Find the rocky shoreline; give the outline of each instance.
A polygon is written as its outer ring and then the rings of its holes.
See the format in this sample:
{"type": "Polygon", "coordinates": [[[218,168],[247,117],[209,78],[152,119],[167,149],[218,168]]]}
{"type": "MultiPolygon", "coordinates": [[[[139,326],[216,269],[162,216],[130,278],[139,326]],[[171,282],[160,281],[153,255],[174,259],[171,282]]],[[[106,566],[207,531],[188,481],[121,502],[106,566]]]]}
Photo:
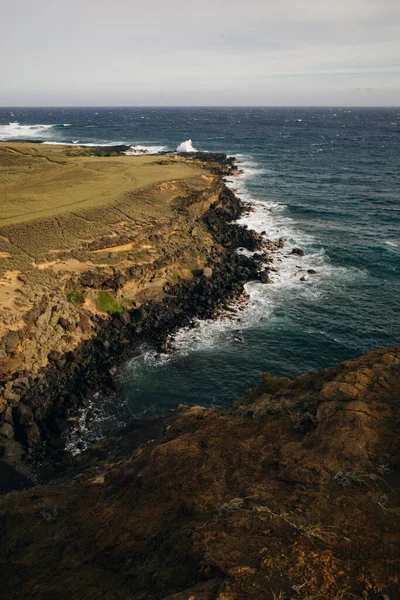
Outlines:
{"type": "MultiPolygon", "coordinates": [[[[182,279],[164,286],[165,297],[161,301],[151,300],[133,308],[113,313],[106,319],[99,317],[91,320],[92,336],[67,352],[50,351],[47,364],[34,377],[25,371],[14,372],[5,379],[0,387],[0,402],[3,408],[0,417],[0,457],[12,467],[33,478],[39,464],[52,464],[56,469],[69,459],[63,448],[72,422],[78,410],[88,405],[94,393],[100,391],[114,395],[118,390],[118,382],[114,376],[119,365],[134,354],[143,342],[149,342],[162,350],[167,350],[167,338],[179,328],[192,325],[195,318],[215,318],[228,304],[242,296],[246,282],[259,279],[268,283],[268,270],[262,270],[261,265],[272,261],[273,250],[283,244],[268,243],[268,251],[262,236],[234,222],[248,209],[222,181],[223,175],[236,172],[235,162],[224,155],[198,155],[192,157],[199,161],[207,160],[207,165],[219,175],[222,185],[217,199],[204,214],[203,223],[212,236],[213,244],[209,249],[206,267],[198,270],[191,279],[182,279]],[[258,253],[250,258],[236,252],[239,246],[258,253]]],[[[124,273],[118,273],[110,280],[109,275],[85,273],[81,278],[81,285],[118,290],[136,271],[132,269],[124,273]]],[[[192,203],[198,201],[198,197],[181,198],[179,210],[184,213],[192,203]]],[[[67,332],[74,327],[68,319],[61,317],[58,322],[67,332]]],[[[79,315],[79,325],[84,330],[88,323],[84,315],[79,315]]],[[[30,319],[40,319],[41,309],[39,305],[30,319]]],[[[8,339],[9,349],[13,350],[13,339],[8,339]]]]}

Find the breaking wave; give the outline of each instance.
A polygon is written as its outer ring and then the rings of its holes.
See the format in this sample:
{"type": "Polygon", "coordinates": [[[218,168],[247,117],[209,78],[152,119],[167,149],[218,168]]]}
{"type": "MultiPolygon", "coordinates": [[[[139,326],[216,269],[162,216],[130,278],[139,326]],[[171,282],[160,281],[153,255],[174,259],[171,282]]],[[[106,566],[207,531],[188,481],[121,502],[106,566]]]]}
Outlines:
{"type": "Polygon", "coordinates": [[[0,125],[0,141],[35,139],[40,140],[48,138],[52,129],[63,128],[71,126],[70,124],[42,124],[22,125],[17,121],[4,125],[0,125]]]}
{"type": "Polygon", "coordinates": [[[180,144],[178,146],[175,151],[182,153],[186,153],[197,152],[197,149],[193,146],[192,141],[191,139],[184,141],[180,144]]]}
{"type": "Polygon", "coordinates": [[[129,150],[124,153],[127,155],[135,155],[152,154],[150,155],[157,154],[163,152],[167,150],[167,146],[158,146],[142,145],[132,145],[129,150]]]}

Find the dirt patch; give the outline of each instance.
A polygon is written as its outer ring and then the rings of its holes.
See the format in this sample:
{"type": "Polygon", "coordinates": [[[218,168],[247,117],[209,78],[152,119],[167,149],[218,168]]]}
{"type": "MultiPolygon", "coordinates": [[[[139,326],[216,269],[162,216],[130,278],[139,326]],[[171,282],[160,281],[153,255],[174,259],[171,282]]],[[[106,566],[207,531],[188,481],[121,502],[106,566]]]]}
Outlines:
{"type": "Polygon", "coordinates": [[[76,259],[70,259],[63,261],[51,261],[42,263],[34,264],[35,267],[41,270],[46,269],[50,269],[56,273],[64,272],[77,273],[75,274],[83,273],[95,267],[94,263],[86,262],[82,262],[76,259]]]}
{"type": "Polygon", "coordinates": [[[23,283],[18,279],[22,272],[16,271],[6,271],[4,275],[0,279],[0,307],[5,308],[13,309],[15,306],[15,299],[18,292],[18,289],[22,287],[23,283]]]}

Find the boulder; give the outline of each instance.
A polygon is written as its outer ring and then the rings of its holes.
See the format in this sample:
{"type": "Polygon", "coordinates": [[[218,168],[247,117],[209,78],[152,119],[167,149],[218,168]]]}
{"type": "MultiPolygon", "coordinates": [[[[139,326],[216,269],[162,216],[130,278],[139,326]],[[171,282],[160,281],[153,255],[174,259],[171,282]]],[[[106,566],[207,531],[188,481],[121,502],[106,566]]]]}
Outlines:
{"type": "Polygon", "coordinates": [[[28,389],[30,386],[29,378],[27,377],[19,377],[13,381],[13,388],[26,389],[28,389]]]}
{"type": "Polygon", "coordinates": [[[2,436],[10,440],[14,438],[14,431],[12,426],[8,423],[4,423],[0,425],[0,436],[2,436]]]}
{"type": "Polygon", "coordinates": [[[4,393],[4,399],[8,401],[7,402],[11,403],[15,403],[19,402],[20,398],[20,395],[14,391],[8,390],[7,389],[4,393]]]}
{"type": "Polygon", "coordinates": [[[75,325],[67,319],[63,317],[60,317],[58,320],[58,324],[66,331],[71,332],[75,330],[75,325]]]}
{"type": "Polygon", "coordinates": [[[125,310],[119,314],[119,318],[123,324],[127,325],[130,324],[131,320],[129,312],[125,310]]]}
{"type": "Polygon", "coordinates": [[[85,332],[89,331],[91,327],[90,324],[90,320],[88,316],[86,315],[81,315],[79,322],[79,325],[83,332],[85,332]]]}
{"type": "Polygon", "coordinates": [[[260,273],[260,279],[261,283],[266,284],[270,283],[269,271],[270,270],[266,269],[261,272],[260,273]]]}
{"type": "Polygon", "coordinates": [[[300,256],[304,256],[304,254],[305,254],[303,250],[299,248],[293,248],[291,252],[291,254],[297,255],[300,256]]]}
{"type": "Polygon", "coordinates": [[[16,351],[20,342],[18,334],[16,331],[9,331],[4,337],[3,341],[6,354],[10,354],[16,351]]]}
{"type": "Polygon", "coordinates": [[[28,406],[23,404],[19,404],[15,409],[15,416],[16,420],[19,425],[29,425],[33,423],[34,419],[32,409],[28,406]]]}
{"type": "Polygon", "coordinates": [[[1,417],[3,422],[11,424],[13,423],[13,420],[12,407],[8,405],[4,411],[1,417]]]}
{"type": "Polygon", "coordinates": [[[41,442],[41,437],[39,428],[36,423],[31,423],[33,424],[28,425],[25,430],[26,439],[28,447],[31,448],[39,446],[41,442]]]}

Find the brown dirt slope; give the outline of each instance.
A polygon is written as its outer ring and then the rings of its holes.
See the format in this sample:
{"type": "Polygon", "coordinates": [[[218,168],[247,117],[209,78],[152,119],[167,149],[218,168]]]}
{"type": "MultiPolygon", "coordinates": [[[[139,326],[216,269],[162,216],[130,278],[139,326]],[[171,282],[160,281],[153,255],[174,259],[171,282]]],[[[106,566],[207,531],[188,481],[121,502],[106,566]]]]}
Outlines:
{"type": "Polygon", "coordinates": [[[84,473],[23,492],[10,494],[0,500],[1,556],[0,564],[1,596],[8,599],[129,600],[235,600],[260,599],[395,600],[399,598],[400,548],[399,445],[400,349],[376,350],[361,358],[292,381],[264,375],[262,383],[252,390],[228,412],[218,412],[198,407],[178,410],[174,421],[160,440],[143,444],[127,458],[116,457],[109,439],[106,446],[107,461],[93,463],[84,473]]]}

